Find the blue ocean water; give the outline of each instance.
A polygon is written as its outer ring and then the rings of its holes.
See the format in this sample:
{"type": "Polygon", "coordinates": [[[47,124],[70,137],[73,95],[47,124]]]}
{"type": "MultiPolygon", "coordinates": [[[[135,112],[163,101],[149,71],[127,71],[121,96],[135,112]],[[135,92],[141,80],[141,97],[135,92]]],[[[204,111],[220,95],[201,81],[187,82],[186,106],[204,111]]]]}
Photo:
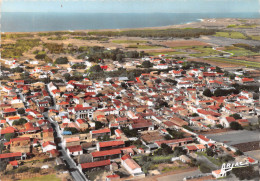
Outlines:
{"type": "Polygon", "coordinates": [[[260,18],[260,13],[149,13],[145,14],[139,13],[74,13],[30,13],[8,12],[2,12],[1,26],[2,32],[29,32],[48,31],[71,30],[98,29],[115,29],[128,28],[151,27],[155,27],[179,24],[183,24],[185,23],[199,21],[199,19],[208,18],[260,18]]]}

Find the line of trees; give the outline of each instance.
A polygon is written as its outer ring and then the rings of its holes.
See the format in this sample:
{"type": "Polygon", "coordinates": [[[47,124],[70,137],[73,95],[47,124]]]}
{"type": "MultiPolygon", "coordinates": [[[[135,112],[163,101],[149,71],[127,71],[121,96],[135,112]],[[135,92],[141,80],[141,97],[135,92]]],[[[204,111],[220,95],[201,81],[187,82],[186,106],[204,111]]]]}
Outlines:
{"type": "Polygon", "coordinates": [[[91,32],[87,33],[90,35],[103,36],[113,37],[114,36],[119,36],[138,37],[170,37],[183,38],[200,37],[200,35],[213,35],[215,34],[217,30],[211,29],[207,29],[196,28],[192,29],[173,29],[153,30],[138,30],[118,31],[109,31],[95,32],[91,32]]]}

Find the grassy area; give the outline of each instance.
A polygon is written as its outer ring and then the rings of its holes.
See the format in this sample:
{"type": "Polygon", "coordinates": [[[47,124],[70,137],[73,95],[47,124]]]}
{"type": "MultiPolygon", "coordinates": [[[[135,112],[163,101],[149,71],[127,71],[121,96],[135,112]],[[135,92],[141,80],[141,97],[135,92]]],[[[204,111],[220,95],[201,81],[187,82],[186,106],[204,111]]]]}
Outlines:
{"type": "Polygon", "coordinates": [[[55,36],[57,37],[51,37],[47,39],[49,40],[66,40],[70,37],[62,36],[55,36]]]}
{"type": "Polygon", "coordinates": [[[201,53],[191,54],[189,55],[196,57],[200,57],[214,55],[218,55],[221,53],[217,51],[212,49],[213,48],[196,47],[198,48],[194,48],[194,50],[196,50],[200,52],[201,53]]]}
{"type": "Polygon", "coordinates": [[[149,55],[153,56],[164,55],[172,55],[185,54],[185,52],[149,52],[149,55]]]}
{"type": "Polygon", "coordinates": [[[146,45],[130,45],[127,47],[125,48],[131,48],[144,49],[154,49],[163,48],[160,46],[146,45]]]}
{"type": "Polygon", "coordinates": [[[246,39],[247,37],[243,34],[239,32],[216,32],[215,36],[228,38],[237,39],[246,39]]]}
{"type": "Polygon", "coordinates": [[[204,156],[214,164],[218,166],[221,166],[222,164],[220,160],[219,162],[219,160],[209,156],[204,152],[196,152],[197,155],[204,156]]]}
{"type": "Polygon", "coordinates": [[[237,25],[235,24],[231,24],[226,27],[228,28],[253,28],[257,26],[258,25],[253,24],[249,25],[250,24],[237,25]]]}
{"type": "Polygon", "coordinates": [[[175,156],[172,154],[171,155],[163,156],[164,155],[158,156],[154,156],[152,157],[152,161],[157,161],[170,159],[175,156]]]}
{"type": "Polygon", "coordinates": [[[255,62],[243,60],[232,59],[224,58],[211,58],[207,59],[207,60],[215,62],[226,63],[233,64],[241,66],[249,67],[260,68],[260,64],[259,62],[255,62]]]}
{"type": "Polygon", "coordinates": [[[127,44],[130,43],[128,44],[133,43],[147,43],[147,41],[143,40],[114,40],[111,42],[121,44],[127,44]]]}
{"type": "Polygon", "coordinates": [[[233,53],[234,56],[246,56],[253,55],[257,55],[258,53],[253,52],[249,50],[247,50],[243,48],[239,47],[235,47],[231,46],[232,47],[226,47],[225,51],[228,52],[233,53]]]}
{"type": "Polygon", "coordinates": [[[162,173],[168,172],[181,169],[186,168],[184,167],[175,166],[171,167],[165,167],[162,169],[162,173]]]}
{"type": "Polygon", "coordinates": [[[254,40],[259,40],[260,42],[260,36],[252,36],[250,37],[254,40]]]}
{"type": "Polygon", "coordinates": [[[56,175],[52,174],[50,175],[43,176],[37,177],[35,177],[27,179],[23,179],[22,181],[47,181],[45,180],[54,181],[59,181],[62,179],[57,178],[56,175]]]}

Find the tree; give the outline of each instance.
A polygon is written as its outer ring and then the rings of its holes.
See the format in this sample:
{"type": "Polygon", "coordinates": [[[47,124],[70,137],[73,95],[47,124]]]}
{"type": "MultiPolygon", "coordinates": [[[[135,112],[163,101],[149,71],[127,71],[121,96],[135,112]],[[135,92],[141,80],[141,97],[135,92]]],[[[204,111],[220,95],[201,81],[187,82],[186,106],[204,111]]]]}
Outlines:
{"type": "Polygon", "coordinates": [[[142,63],[142,67],[147,68],[149,68],[153,66],[153,64],[149,61],[145,61],[142,63]]]}
{"type": "Polygon", "coordinates": [[[4,135],[5,140],[9,142],[10,140],[11,139],[15,137],[15,134],[13,133],[8,133],[4,135]]]}
{"type": "Polygon", "coordinates": [[[243,155],[245,154],[241,151],[240,150],[236,150],[236,152],[234,154],[238,156],[243,155]]]}
{"type": "Polygon", "coordinates": [[[216,127],[222,129],[224,128],[221,124],[217,124],[216,127]]]}
{"type": "Polygon", "coordinates": [[[89,70],[91,72],[101,72],[102,70],[100,66],[101,65],[96,65],[92,66],[89,70]]]}
{"type": "Polygon", "coordinates": [[[55,62],[57,64],[67,64],[68,62],[68,58],[66,57],[60,57],[56,59],[55,62]]]}
{"type": "Polygon", "coordinates": [[[194,113],[190,116],[193,117],[195,117],[200,116],[196,113],[194,113]]]}
{"type": "Polygon", "coordinates": [[[172,148],[166,144],[164,142],[162,145],[161,143],[161,148],[160,148],[154,152],[156,155],[168,155],[173,153],[172,148]]]}
{"type": "Polygon", "coordinates": [[[47,54],[37,54],[35,57],[36,59],[41,60],[45,59],[46,55],[47,54]]]}
{"type": "Polygon", "coordinates": [[[157,84],[159,84],[163,81],[160,79],[156,79],[155,82],[157,84]]]}
{"type": "Polygon", "coordinates": [[[183,149],[183,147],[175,147],[174,150],[174,155],[176,156],[185,155],[186,154],[186,150],[183,149]]]}
{"type": "Polygon", "coordinates": [[[226,163],[232,161],[234,161],[236,159],[230,155],[226,155],[224,156],[219,157],[219,158],[222,163],[226,163]]]}
{"type": "Polygon", "coordinates": [[[18,114],[24,114],[25,112],[24,108],[20,108],[17,110],[18,114]]]}
{"type": "Polygon", "coordinates": [[[164,80],[167,82],[168,82],[172,85],[176,85],[178,82],[174,80],[168,78],[164,80]]]}
{"type": "Polygon", "coordinates": [[[68,73],[66,73],[63,75],[66,81],[68,82],[70,79],[71,75],[68,73]]]}
{"type": "Polygon", "coordinates": [[[73,127],[68,127],[64,128],[64,131],[69,131],[73,134],[77,134],[79,132],[78,129],[77,129],[73,127]]]}
{"type": "Polygon", "coordinates": [[[13,123],[13,125],[22,125],[28,122],[27,121],[27,120],[23,118],[18,119],[20,120],[15,120],[13,123]]]}
{"type": "Polygon", "coordinates": [[[242,117],[238,114],[236,113],[229,116],[232,117],[236,119],[237,120],[238,119],[242,119],[242,117]]]}
{"type": "Polygon", "coordinates": [[[233,121],[235,122],[231,122],[230,124],[230,128],[234,130],[241,130],[244,128],[240,125],[242,124],[238,124],[240,123],[233,121]]]}
{"type": "Polygon", "coordinates": [[[253,180],[255,178],[259,178],[259,172],[258,170],[254,170],[254,167],[253,166],[249,166],[247,167],[237,168],[233,168],[233,170],[232,171],[239,180],[253,180]]]}
{"type": "Polygon", "coordinates": [[[95,128],[96,130],[101,129],[104,125],[102,122],[98,121],[96,121],[95,124],[95,128]]]}
{"type": "Polygon", "coordinates": [[[203,95],[207,97],[212,97],[213,95],[211,91],[209,91],[211,90],[207,88],[207,90],[206,88],[203,92],[203,95]]]}
{"type": "Polygon", "coordinates": [[[206,154],[209,156],[213,157],[214,156],[214,152],[212,148],[207,148],[206,150],[206,154]]]}

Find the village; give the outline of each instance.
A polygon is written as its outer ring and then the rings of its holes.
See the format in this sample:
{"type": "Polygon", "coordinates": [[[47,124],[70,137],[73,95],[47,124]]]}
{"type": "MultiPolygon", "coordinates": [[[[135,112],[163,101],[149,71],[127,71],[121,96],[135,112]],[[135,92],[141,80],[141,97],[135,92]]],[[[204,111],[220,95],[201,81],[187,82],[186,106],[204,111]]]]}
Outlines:
{"type": "Polygon", "coordinates": [[[259,86],[258,80],[249,76],[246,68],[225,71],[220,67],[201,62],[190,63],[185,59],[161,54],[157,56],[144,55],[142,58],[126,59],[123,64],[116,61],[100,60],[96,63],[90,62],[87,56],[82,59],[69,60],[68,64],[58,64],[54,65],[48,64],[40,65],[37,60],[27,60],[22,63],[17,60],[1,59],[1,77],[21,76],[11,81],[1,81],[0,91],[1,95],[0,110],[1,120],[0,124],[1,152],[0,156],[1,166],[1,180],[25,179],[42,175],[54,175],[61,180],[104,180],[108,181],[121,180],[156,179],[170,172],[173,179],[175,173],[197,171],[194,175],[181,178],[187,180],[212,180],[226,177],[235,179],[250,179],[260,175],[257,171],[259,160],[252,155],[248,155],[246,151],[259,150],[259,145],[249,150],[242,150],[248,144],[253,144],[258,141],[259,119],[260,114],[259,95],[252,87],[259,86]],[[222,163],[237,163],[246,163],[250,174],[243,175],[243,171],[234,168],[232,172],[226,173],[221,170],[222,163]],[[86,77],[95,77],[105,72],[111,72],[124,70],[122,75],[92,79],[86,77]],[[235,143],[246,145],[237,147],[227,141],[240,140],[238,136],[244,132],[254,135],[240,139],[245,141],[235,143]],[[84,74],[85,78],[76,80],[77,67],[83,67],[90,70],[84,74]],[[27,72],[14,73],[2,68],[6,66],[12,69],[21,68],[27,72]],[[129,70],[134,70],[137,66],[143,70],[138,74],[124,74],[129,70]],[[217,134],[227,134],[226,140],[218,139],[217,134]],[[234,139],[228,136],[229,133],[235,134],[234,139]],[[40,81],[27,82],[28,78],[40,81]],[[27,76],[25,81],[22,76],[27,76]],[[215,134],[213,139],[211,133],[215,134]]]}

